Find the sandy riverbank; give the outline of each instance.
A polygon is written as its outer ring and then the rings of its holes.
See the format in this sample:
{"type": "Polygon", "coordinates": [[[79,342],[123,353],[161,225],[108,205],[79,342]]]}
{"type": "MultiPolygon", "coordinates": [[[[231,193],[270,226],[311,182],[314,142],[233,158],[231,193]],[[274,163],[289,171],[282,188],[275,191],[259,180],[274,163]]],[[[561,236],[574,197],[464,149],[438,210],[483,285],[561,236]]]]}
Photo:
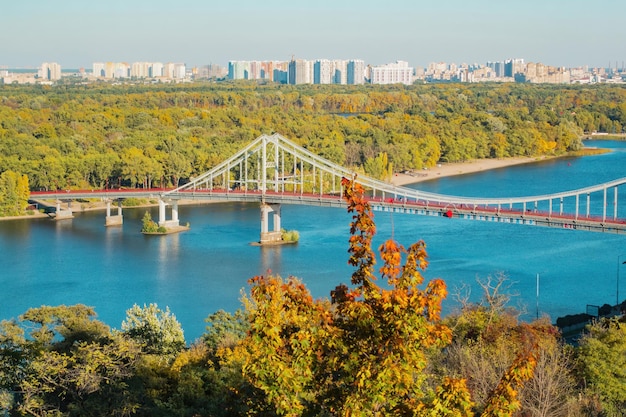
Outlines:
{"type": "Polygon", "coordinates": [[[544,159],[546,157],[514,157],[516,158],[492,159],[484,159],[457,163],[441,164],[425,170],[415,172],[411,174],[401,173],[396,173],[392,179],[392,184],[400,186],[440,178],[473,173],[515,165],[534,162],[544,159]]]}

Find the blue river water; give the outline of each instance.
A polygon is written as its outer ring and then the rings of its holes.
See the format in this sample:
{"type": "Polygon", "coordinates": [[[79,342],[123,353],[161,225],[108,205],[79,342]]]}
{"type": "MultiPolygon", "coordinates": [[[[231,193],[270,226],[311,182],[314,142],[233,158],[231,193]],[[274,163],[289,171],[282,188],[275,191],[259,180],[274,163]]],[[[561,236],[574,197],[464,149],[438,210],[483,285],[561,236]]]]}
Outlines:
{"type": "MultiPolygon", "coordinates": [[[[240,294],[247,289],[247,280],[256,275],[269,273],[301,278],[315,297],[328,297],[331,290],[340,283],[349,284],[352,268],[347,264],[350,215],[341,209],[294,206],[282,206],[282,226],[300,232],[299,244],[260,248],[249,243],[259,240],[260,216],[258,205],[238,203],[180,206],[181,223],[189,222],[192,228],[184,233],[154,237],[140,234],[141,221],[146,209],[125,209],[123,227],[104,227],[104,212],[77,212],[74,219],[55,222],[48,219],[0,221],[0,320],[17,317],[31,307],[80,303],[95,307],[98,318],[114,328],[120,328],[127,310],[135,304],[157,303],[163,310],[167,306],[182,324],[188,343],[200,337],[206,328],[205,318],[219,309],[231,311],[241,307],[240,294]]],[[[453,295],[462,288],[471,289],[470,299],[475,300],[482,294],[476,281],[503,274],[508,278],[512,306],[522,310],[526,319],[547,315],[554,321],[560,316],[584,312],[587,305],[614,304],[621,279],[620,301],[626,299],[626,265],[619,267],[626,258],[626,236],[589,232],[391,213],[376,212],[377,235],[375,246],[392,237],[406,247],[421,238],[426,242],[430,265],[424,273],[426,280],[439,277],[446,281],[450,294],[444,305],[444,314],[459,306],[453,295]]],[[[436,179],[412,185],[416,189],[453,195],[494,197],[503,196],[537,195],[580,188],[626,176],[626,142],[598,141],[592,145],[611,148],[611,153],[593,156],[562,158],[460,176],[436,179]]],[[[626,192],[620,192],[620,206],[626,210],[626,192]]],[[[157,208],[149,208],[154,219],[158,216],[157,208]]]]}

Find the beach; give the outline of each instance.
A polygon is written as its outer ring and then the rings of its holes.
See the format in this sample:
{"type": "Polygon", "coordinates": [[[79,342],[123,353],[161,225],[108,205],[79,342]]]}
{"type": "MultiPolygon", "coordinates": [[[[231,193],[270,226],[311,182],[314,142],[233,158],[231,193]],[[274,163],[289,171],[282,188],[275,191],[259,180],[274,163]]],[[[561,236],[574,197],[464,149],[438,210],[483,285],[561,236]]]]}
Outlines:
{"type": "Polygon", "coordinates": [[[393,185],[399,186],[451,176],[467,174],[499,168],[527,163],[535,162],[546,157],[512,157],[514,158],[490,159],[484,159],[455,163],[443,163],[439,164],[434,167],[409,173],[395,173],[391,181],[393,185]]]}

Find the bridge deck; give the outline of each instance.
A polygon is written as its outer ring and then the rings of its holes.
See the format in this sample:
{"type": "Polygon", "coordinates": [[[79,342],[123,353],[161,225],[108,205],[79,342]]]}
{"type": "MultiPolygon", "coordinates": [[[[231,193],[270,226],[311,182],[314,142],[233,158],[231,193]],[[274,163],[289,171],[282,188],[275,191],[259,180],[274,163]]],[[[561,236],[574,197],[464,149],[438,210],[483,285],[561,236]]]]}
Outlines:
{"type": "MultiPolygon", "coordinates": [[[[597,215],[580,215],[534,210],[522,210],[497,206],[475,205],[465,202],[456,204],[427,200],[416,200],[375,197],[369,197],[368,200],[374,211],[390,211],[398,213],[437,216],[494,222],[520,224],[622,234],[626,232],[626,220],[608,218],[597,215]]],[[[166,193],[168,199],[177,200],[204,201],[208,200],[225,202],[229,201],[244,202],[262,202],[284,204],[345,208],[346,204],[338,193],[327,194],[272,192],[232,190],[183,190],[172,193],[168,190],[160,189],[150,189],[148,190],[94,190],[47,192],[32,192],[31,197],[39,199],[76,200],[83,199],[117,199],[133,197],[159,199],[166,193]]]]}

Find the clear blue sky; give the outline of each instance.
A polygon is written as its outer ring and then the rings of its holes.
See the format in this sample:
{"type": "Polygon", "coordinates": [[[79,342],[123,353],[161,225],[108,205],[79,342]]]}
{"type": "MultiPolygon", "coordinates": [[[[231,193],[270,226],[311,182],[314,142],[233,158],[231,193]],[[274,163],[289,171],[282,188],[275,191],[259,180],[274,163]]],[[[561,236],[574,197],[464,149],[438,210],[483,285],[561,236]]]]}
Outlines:
{"type": "Polygon", "coordinates": [[[92,62],[113,61],[133,62],[140,61],[183,62],[190,66],[213,64],[226,65],[229,60],[287,60],[293,57],[307,59],[363,59],[368,64],[376,65],[403,60],[415,67],[424,67],[431,62],[480,63],[516,58],[557,66],[621,66],[626,60],[626,0],[360,0],[4,0],[0,8],[0,66],[17,67],[37,67],[43,62],[58,62],[64,68],[91,67],[92,62]]]}

